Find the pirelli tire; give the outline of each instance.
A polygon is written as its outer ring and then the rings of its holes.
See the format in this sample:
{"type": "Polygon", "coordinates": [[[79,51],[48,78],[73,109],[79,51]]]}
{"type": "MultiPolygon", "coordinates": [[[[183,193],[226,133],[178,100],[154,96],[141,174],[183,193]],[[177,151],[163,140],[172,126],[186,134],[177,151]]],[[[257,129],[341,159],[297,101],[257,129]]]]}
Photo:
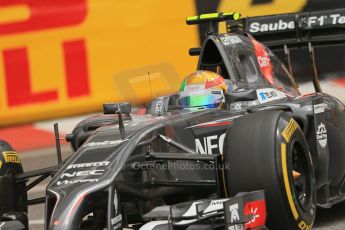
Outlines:
{"type": "MultiPolygon", "coordinates": [[[[21,162],[17,153],[8,142],[0,139],[0,176],[9,176],[7,175],[13,176],[20,173],[23,173],[23,168],[21,162]]],[[[5,212],[12,211],[18,212],[27,213],[27,207],[25,204],[27,200],[27,194],[26,192],[19,196],[18,195],[24,190],[26,185],[24,181],[21,183],[16,183],[14,186],[14,193],[12,199],[16,200],[14,201],[14,207],[8,210],[9,207],[0,207],[0,218],[5,212]]],[[[0,202],[2,199],[0,196],[0,202]]]]}
{"type": "Polygon", "coordinates": [[[265,111],[246,115],[235,120],[233,125],[227,132],[224,142],[224,147],[223,152],[224,162],[230,164],[230,169],[224,171],[225,189],[228,196],[233,196],[240,192],[247,192],[255,190],[265,190],[267,210],[267,227],[270,229],[289,230],[298,229],[304,230],[311,229],[315,218],[316,206],[315,177],[311,157],[306,140],[297,122],[290,116],[286,113],[281,111],[265,111]]]}

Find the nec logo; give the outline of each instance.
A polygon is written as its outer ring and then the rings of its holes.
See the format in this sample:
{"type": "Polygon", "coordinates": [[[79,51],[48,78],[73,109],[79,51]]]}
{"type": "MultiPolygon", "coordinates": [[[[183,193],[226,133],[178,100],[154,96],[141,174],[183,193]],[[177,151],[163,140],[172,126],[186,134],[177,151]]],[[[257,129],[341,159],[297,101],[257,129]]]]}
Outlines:
{"type": "Polygon", "coordinates": [[[224,139],[226,134],[225,133],[220,135],[214,135],[201,138],[203,139],[199,138],[195,139],[196,152],[198,153],[205,154],[214,154],[221,153],[222,155],[223,149],[224,139]]]}
{"type": "Polygon", "coordinates": [[[82,177],[83,176],[100,175],[102,175],[105,170],[89,170],[85,171],[78,171],[70,173],[63,173],[60,178],[62,179],[65,178],[82,177]]]}

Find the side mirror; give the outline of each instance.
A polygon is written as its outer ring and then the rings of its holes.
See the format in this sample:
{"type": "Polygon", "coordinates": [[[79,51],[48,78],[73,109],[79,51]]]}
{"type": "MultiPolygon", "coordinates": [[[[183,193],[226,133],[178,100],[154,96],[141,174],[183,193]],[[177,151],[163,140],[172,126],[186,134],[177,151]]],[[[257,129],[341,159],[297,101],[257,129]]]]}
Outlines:
{"type": "Polygon", "coordinates": [[[131,111],[131,104],[127,102],[123,102],[125,103],[107,103],[103,104],[103,113],[106,114],[116,114],[120,113],[125,114],[128,116],[130,115],[131,111]]]}

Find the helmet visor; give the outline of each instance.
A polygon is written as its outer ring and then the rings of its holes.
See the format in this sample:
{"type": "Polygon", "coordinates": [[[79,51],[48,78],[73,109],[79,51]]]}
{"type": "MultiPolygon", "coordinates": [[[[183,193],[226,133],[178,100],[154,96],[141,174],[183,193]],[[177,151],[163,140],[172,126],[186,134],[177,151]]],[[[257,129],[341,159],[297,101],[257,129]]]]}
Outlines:
{"type": "Polygon", "coordinates": [[[196,92],[191,93],[193,94],[181,93],[180,95],[179,102],[180,106],[185,107],[193,107],[204,106],[208,107],[213,108],[217,107],[220,103],[224,101],[223,91],[221,90],[202,90],[200,93],[196,92]]]}

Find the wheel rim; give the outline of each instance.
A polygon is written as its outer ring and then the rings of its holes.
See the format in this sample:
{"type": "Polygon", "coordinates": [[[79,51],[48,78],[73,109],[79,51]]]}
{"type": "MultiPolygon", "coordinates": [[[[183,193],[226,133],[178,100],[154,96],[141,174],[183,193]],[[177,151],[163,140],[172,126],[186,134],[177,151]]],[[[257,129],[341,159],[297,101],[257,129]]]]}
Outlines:
{"type": "Polygon", "coordinates": [[[305,152],[304,149],[300,143],[296,141],[294,141],[291,146],[291,150],[290,173],[290,179],[292,186],[293,193],[298,205],[303,211],[308,212],[312,205],[312,191],[311,171],[310,173],[311,167],[309,161],[308,156],[305,152]]]}

